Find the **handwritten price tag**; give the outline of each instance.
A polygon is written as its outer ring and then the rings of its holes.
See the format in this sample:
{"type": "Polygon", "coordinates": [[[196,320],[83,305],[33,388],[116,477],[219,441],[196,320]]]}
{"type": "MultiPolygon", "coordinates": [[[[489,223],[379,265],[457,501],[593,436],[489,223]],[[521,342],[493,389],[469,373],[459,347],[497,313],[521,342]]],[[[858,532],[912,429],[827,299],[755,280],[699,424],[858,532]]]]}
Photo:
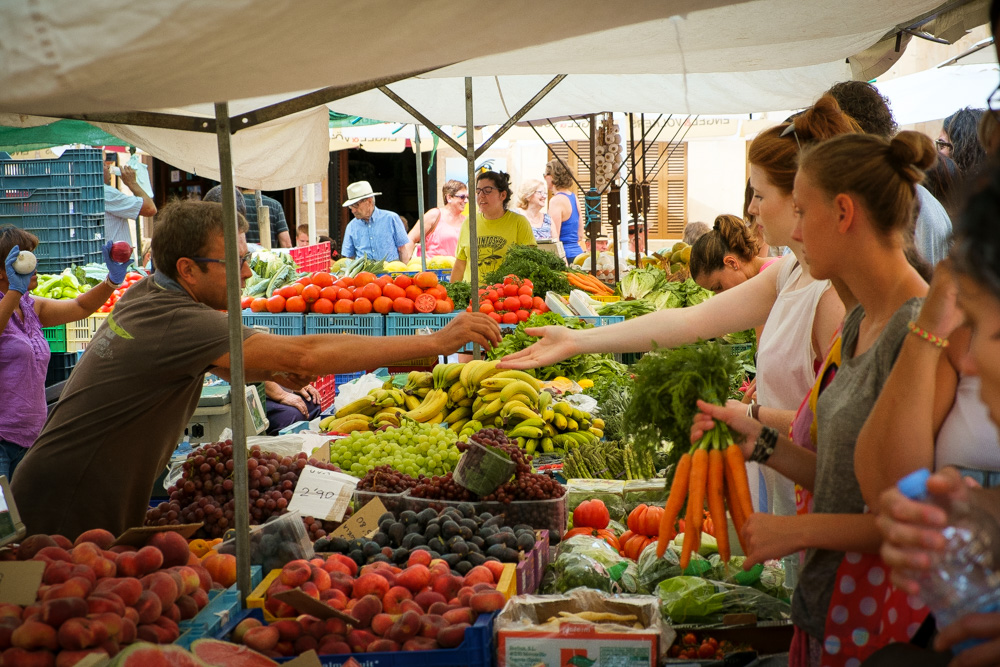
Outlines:
{"type": "Polygon", "coordinates": [[[292,499],[287,508],[291,511],[298,510],[302,516],[310,516],[328,521],[341,521],[352,497],[358,480],[352,476],[307,465],[302,471],[297,482],[292,499]]]}
{"type": "Polygon", "coordinates": [[[345,522],[332,533],[332,537],[342,537],[348,540],[364,537],[369,537],[378,531],[378,520],[386,511],[386,507],[375,497],[363,506],[359,511],[354,513],[349,520],[345,522]]]}

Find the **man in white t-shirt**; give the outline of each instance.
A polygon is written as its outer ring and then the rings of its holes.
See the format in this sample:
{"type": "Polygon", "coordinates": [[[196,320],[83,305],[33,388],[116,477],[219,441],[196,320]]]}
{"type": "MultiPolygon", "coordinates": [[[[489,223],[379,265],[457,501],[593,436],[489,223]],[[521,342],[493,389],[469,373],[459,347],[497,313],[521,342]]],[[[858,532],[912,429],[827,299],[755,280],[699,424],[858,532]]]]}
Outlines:
{"type": "Polygon", "coordinates": [[[121,180],[135,195],[129,195],[111,186],[111,169],[115,161],[112,153],[109,160],[107,154],[104,163],[105,229],[105,238],[113,242],[120,241],[132,243],[132,239],[129,226],[129,219],[135,219],[140,215],[151,217],[157,213],[157,208],[150,196],[138,184],[134,170],[126,165],[121,167],[121,180]]]}

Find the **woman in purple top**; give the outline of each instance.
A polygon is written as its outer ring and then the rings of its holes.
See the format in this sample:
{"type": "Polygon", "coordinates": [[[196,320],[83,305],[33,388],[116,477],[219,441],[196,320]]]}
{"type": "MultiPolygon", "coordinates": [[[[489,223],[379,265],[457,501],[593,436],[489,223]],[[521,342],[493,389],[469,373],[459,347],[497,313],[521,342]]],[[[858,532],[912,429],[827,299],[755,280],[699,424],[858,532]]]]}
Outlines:
{"type": "Polygon", "coordinates": [[[29,291],[37,286],[35,271],[25,274],[16,273],[14,263],[21,250],[33,251],[38,245],[38,237],[10,225],[1,225],[0,230],[0,257],[6,258],[0,274],[0,388],[0,474],[10,479],[17,464],[40,433],[46,418],[45,380],[50,353],[49,346],[42,333],[42,328],[64,324],[85,318],[100,308],[126,276],[127,265],[112,261],[109,257],[110,241],[103,248],[104,260],[109,270],[108,279],[72,300],[55,300],[30,296],[29,291]]]}

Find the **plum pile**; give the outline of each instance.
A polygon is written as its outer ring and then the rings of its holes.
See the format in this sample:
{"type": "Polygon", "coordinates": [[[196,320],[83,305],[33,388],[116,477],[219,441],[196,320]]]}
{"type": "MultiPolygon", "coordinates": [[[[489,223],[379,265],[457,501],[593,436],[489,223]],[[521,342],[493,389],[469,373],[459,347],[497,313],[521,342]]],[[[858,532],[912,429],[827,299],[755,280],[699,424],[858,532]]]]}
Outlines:
{"type": "MultiPolygon", "coordinates": [[[[233,472],[234,465],[232,440],[206,444],[192,451],[184,462],[182,476],[168,491],[169,499],[147,511],[145,525],[173,525],[202,522],[203,526],[192,537],[210,539],[224,536],[227,530],[235,527],[234,514],[235,505],[233,472]]],[[[291,458],[262,450],[255,445],[248,453],[247,469],[248,473],[250,522],[254,526],[286,512],[301,471],[308,465],[332,471],[340,471],[336,466],[310,458],[303,452],[291,458]]],[[[303,517],[307,531],[312,541],[321,538],[336,529],[339,523],[322,521],[311,517],[303,517]]]]}
{"type": "Polygon", "coordinates": [[[345,554],[360,566],[381,561],[400,566],[405,565],[414,551],[428,551],[432,559],[442,558],[455,574],[464,576],[474,567],[490,560],[505,562],[518,562],[521,551],[530,551],[535,543],[535,533],[530,525],[505,525],[504,515],[494,515],[488,512],[478,513],[470,502],[438,511],[428,507],[420,512],[403,511],[398,517],[389,511],[380,517],[378,532],[370,539],[347,539],[335,537],[316,540],[315,551],[345,554]]]}

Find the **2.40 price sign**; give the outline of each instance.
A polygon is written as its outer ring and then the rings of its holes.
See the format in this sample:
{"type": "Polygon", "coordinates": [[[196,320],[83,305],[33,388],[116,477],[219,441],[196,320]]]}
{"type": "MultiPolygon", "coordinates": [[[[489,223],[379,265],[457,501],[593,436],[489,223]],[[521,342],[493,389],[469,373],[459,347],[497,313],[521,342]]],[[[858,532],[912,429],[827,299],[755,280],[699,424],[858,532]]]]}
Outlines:
{"type": "Polygon", "coordinates": [[[310,516],[327,521],[341,521],[353,495],[358,479],[346,474],[310,466],[306,466],[301,472],[288,508],[291,511],[299,511],[302,516],[310,516]]]}

